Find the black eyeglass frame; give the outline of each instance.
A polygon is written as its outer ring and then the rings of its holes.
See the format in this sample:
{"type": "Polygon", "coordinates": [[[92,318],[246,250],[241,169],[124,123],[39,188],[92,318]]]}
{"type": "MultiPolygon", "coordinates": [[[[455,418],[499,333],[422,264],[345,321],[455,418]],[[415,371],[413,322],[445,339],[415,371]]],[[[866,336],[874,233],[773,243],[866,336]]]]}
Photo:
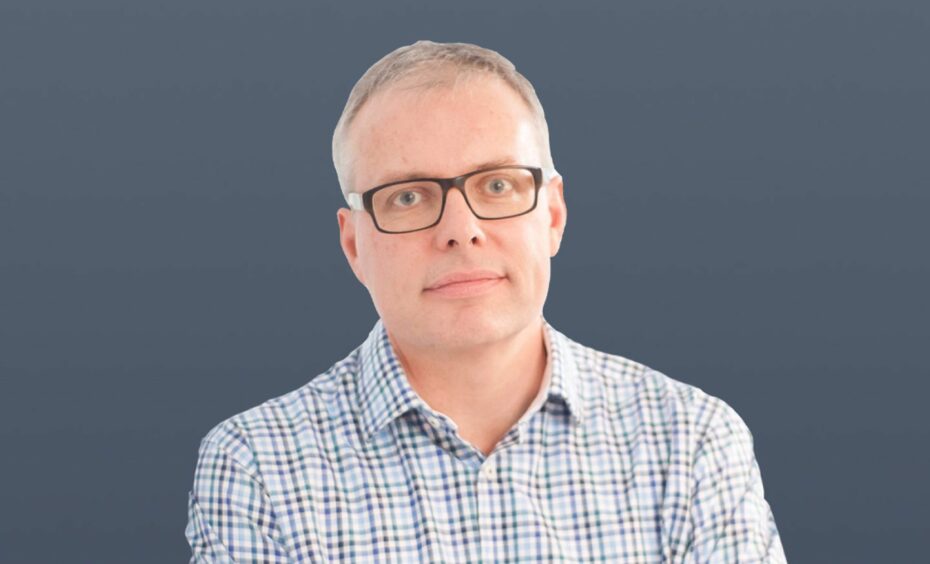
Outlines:
{"type": "MultiPolygon", "coordinates": [[[[399,234],[415,232],[431,228],[438,224],[443,217],[448,192],[453,188],[458,188],[471,212],[478,218],[484,220],[490,220],[507,219],[527,214],[533,211],[537,207],[539,191],[545,183],[543,177],[543,169],[539,167],[516,165],[501,165],[473,171],[456,177],[446,178],[413,178],[383,184],[367,190],[361,194],[351,193],[347,195],[347,201],[352,209],[358,209],[358,200],[360,196],[362,208],[370,215],[377,230],[387,234],[399,234]],[[433,182],[439,184],[442,190],[442,197],[440,211],[435,222],[429,225],[417,229],[400,231],[391,231],[383,229],[379,224],[372,203],[374,194],[380,190],[399,185],[414,182],[433,182]],[[501,217],[487,217],[479,215],[472,206],[464,189],[465,181],[475,175],[492,171],[514,169],[527,170],[533,175],[534,183],[534,198],[532,206],[525,211],[519,213],[501,217]]],[[[557,174],[553,168],[550,178],[545,181],[549,180],[557,174]]]]}

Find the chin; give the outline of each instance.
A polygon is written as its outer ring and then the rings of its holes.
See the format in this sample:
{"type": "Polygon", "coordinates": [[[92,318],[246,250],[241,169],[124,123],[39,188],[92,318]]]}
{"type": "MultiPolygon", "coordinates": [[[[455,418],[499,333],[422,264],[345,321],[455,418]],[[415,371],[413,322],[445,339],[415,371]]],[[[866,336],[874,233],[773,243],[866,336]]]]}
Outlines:
{"type": "Polygon", "coordinates": [[[437,319],[429,325],[428,334],[423,335],[424,339],[434,341],[434,345],[451,348],[474,346],[493,342],[510,336],[522,329],[523,325],[513,312],[503,312],[498,308],[486,308],[485,310],[469,309],[457,311],[446,319],[437,319]]]}

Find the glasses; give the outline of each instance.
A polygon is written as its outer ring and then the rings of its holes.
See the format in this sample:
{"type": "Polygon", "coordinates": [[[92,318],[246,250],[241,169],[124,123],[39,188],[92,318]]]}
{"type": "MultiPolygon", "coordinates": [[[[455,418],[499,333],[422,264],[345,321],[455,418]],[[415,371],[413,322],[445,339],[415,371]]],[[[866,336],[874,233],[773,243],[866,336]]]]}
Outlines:
{"type": "MultiPolygon", "coordinates": [[[[511,218],[529,213],[536,207],[539,189],[544,185],[543,168],[515,165],[481,169],[453,178],[422,178],[393,182],[375,187],[362,193],[349,193],[346,197],[350,207],[357,210],[364,209],[372,216],[376,228],[383,233],[406,233],[432,228],[441,220],[449,190],[454,187],[459,189],[472,213],[480,219],[491,220],[511,218]]],[[[554,169],[549,169],[545,179],[546,183],[557,173],[554,169]]]]}

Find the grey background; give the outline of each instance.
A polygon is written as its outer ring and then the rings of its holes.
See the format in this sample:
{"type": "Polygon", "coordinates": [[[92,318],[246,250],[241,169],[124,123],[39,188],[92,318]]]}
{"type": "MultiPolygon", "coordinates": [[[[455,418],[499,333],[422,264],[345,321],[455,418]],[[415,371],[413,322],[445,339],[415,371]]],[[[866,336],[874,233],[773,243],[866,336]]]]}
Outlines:
{"type": "Polygon", "coordinates": [[[199,439],[220,420],[303,384],[357,347],[377,318],[366,291],[352,276],[338,245],[335,211],[341,203],[330,158],[330,135],[352,85],[367,67],[391,49],[420,38],[477,43],[503,52],[534,83],[548,114],[556,165],[564,176],[569,218],[562,252],[555,259],[546,316],[560,331],[591,346],[635,359],[728,401],[752,429],[768,498],[791,562],[906,562],[926,559],[930,427],[927,420],[928,374],[928,128],[930,13],[925,2],[796,0],[773,2],[257,2],[229,1],[164,2],[3,0],[0,4],[0,235],[0,560],[7,562],[183,562],[189,554],[183,531],[199,439]]]}

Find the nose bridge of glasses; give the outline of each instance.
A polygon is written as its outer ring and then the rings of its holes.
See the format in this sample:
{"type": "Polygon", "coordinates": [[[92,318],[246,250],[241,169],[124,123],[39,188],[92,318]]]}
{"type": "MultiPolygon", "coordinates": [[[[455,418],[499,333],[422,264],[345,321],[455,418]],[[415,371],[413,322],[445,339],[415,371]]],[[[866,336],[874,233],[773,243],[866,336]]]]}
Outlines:
{"type": "Polygon", "coordinates": [[[463,197],[467,200],[467,196],[465,193],[465,184],[469,175],[465,175],[450,179],[446,179],[440,182],[445,192],[446,198],[448,198],[452,191],[457,188],[463,197]]]}
{"type": "Polygon", "coordinates": [[[455,192],[459,192],[457,198],[461,199],[461,204],[455,204],[458,205],[464,206],[469,215],[475,215],[466,193],[464,183],[464,181],[461,177],[449,182],[446,187],[446,192],[443,215],[446,216],[455,192]]]}

